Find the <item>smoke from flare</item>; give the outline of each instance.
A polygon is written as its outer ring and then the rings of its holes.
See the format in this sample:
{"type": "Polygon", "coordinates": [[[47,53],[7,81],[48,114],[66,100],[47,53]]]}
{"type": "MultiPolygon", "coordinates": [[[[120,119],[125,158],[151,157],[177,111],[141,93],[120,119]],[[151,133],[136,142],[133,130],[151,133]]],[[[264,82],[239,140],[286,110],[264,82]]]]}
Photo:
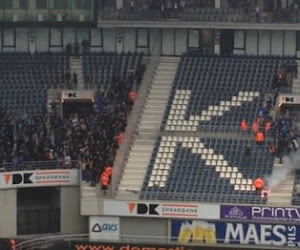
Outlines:
{"type": "Polygon", "coordinates": [[[268,188],[271,189],[277,186],[283,182],[287,177],[287,175],[291,172],[296,169],[300,169],[300,150],[296,150],[298,151],[293,152],[287,156],[282,157],[282,167],[277,169],[274,169],[271,175],[265,178],[266,179],[266,183],[268,188]]]}

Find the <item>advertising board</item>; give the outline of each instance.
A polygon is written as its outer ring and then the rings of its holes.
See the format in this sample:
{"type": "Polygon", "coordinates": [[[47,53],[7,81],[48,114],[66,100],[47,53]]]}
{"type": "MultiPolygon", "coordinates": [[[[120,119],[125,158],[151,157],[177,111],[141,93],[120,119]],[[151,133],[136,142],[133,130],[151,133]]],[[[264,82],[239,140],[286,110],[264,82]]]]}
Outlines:
{"type": "Polygon", "coordinates": [[[104,202],[104,215],[117,216],[157,217],[166,218],[190,218],[213,219],[219,219],[220,211],[220,205],[200,204],[178,203],[154,202],[137,202],[115,201],[109,200],[104,202]]]}
{"type": "Polygon", "coordinates": [[[23,187],[28,187],[51,186],[70,186],[79,185],[79,174],[78,169],[57,169],[53,170],[40,170],[24,171],[6,172],[0,173],[0,189],[5,189],[23,187]]]}
{"type": "MultiPolygon", "coordinates": [[[[214,247],[202,246],[203,247],[197,246],[184,246],[176,244],[167,245],[161,244],[150,244],[144,243],[146,244],[124,243],[119,243],[103,242],[96,244],[98,243],[92,242],[74,242],[71,244],[65,244],[65,248],[60,248],[63,250],[203,250],[229,250],[236,249],[233,247],[220,247],[216,248],[214,245],[214,247]]],[[[243,250],[247,250],[250,248],[243,248],[243,250]]]]}
{"type": "Polygon", "coordinates": [[[102,240],[119,240],[120,236],[120,222],[119,217],[108,217],[94,216],[90,216],[89,219],[89,240],[93,241],[102,240]]]}
{"type": "Polygon", "coordinates": [[[215,221],[210,222],[198,220],[172,220],[171,225],[171,240],[180,244],[185,244],[189,243],[198,244],[231,244],[260,245],[279,246],[300,247],[300,226],[298,225],[263,224],[255,223],[235,223],[215,221]]]}
{"type": "Polygon", "coordinates": [[[62,91],[61,95],[62,101],[67,100],[74,100],[79,99],[94,100],[94,93],[93,91],[85,90],[75,91],[77,90],[68,90],[66,91],[62,91]]]}
{"type": "Polygon", "coordinates": [[[300,96],[296,94],[283,94],[285,95],[280,95],[279,98],[279,103],[284,104],[300,104],[300,96]]]}
{"type": "Polygon", "coordinates": [[[287,222],[291,222],[300,223],[300,207],[281,207],[259,206],[252,206],[230,205],[221,205],[220,210],[220,219],[235,220],[244,221],[242,220],[263,221],[272,221],[277,223],[278,221],[287,222]]]}

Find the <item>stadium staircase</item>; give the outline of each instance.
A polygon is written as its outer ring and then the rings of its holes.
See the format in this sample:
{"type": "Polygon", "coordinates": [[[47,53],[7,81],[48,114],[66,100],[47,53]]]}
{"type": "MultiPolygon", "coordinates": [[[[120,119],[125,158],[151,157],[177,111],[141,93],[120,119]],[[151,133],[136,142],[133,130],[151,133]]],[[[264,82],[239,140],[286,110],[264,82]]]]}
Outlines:
{"type": "MultiPolygon", "coordinates": [[[[283,205],[290,206],[291,204],[295,178],[295,171],[290,171],[292,172],[288,173],[284,181],[283,181],[277,186],[271,190],[270,195],[268,199],[268,204],[271,205],[283,205]]],[[[296,60],[297,64],[297,70],[298,74],[296,78],[293,79],[292,91],[294,93],[300,93],[300,60],[296,60]]],[[[278,159],[276,159],[273,169],[273,173],[277,171],[279,172],[284,166],[280,164],[278,159]]]]}
{"type": "MultiPolygon", "coordinates": [[[[289,172],[291,173],[287,173],[286,178],[277,186],[272,189],[269,194],[268,199],[268,203],[269,205],[273,205],[290,206],[291,204],[293,189],[294,185],[295,175],[294,171],[289,172]]],[[[279,163],[279,159],[277,158],[276,157],[273,169],[273,174],[277,172],[280,173],[282,169],[284,166],[283,165],[279,163]]]]}
{"type": "Polygon", "coordinates": [[[292,89],[293,93],[300,93],[300,60],[296,60],[297,66],[297,70],[298,74],[296,79],[295,77],[293,80],[293,85],[292,89]]]}
{"type": "MultiPolygon", "coordinates": [[[[82,60],[81,58],[71,57],[70,59],[70,63],[71,75],[73,75],[74,70],[77,73],[78,79],[77,89],[79,90],[83,90],[84,88],[83,70],[82,64],[82,60]]],[[[71,80],[73,80],[72,78],[71,80]]]]}
{"type": "Polygon", "coordinates": [[[52,113],[52,108],[51,110],[52,102],[55,101],[59,106],[61,94],[61,89],[48,89],[47,92],[47,110],[49,114],[52,113]]]}
{"type": "Polygon", "coordinates": [[[151,87],[144,108],[137,131],[137,134],[133,143],[128,158],[118,189],[117,198],[121,198],[130,194],[135,194],[142,188],[144,177],[146,172],[156,139],[157,133],[159,132],[161,123],[165,110],[165,109],[175,76],[180,58],[172,57],[160,57],[158,63],[156,70],[153,77],[151,87]]]}

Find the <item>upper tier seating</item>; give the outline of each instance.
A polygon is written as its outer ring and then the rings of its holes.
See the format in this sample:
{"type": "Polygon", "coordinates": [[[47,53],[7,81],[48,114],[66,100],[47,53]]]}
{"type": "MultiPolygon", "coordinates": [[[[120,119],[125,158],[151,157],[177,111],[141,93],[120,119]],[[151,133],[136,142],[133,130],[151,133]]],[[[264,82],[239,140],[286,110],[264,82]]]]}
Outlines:
{"type": "Polygon", "coordinates": [[[112,87],[111,84],[116,77],[121,79],[125,79],[128,75],[128,71],[133,70],[137,70],[142,61],[143,53],[120,53],[122,54],[101,52],[100,53],[94,52],[96,53],[85,54],[83,57],[83,66],[84,80],[87,88],[89,86],[92,88],[99,87],[103,87],[106,89],[112,87]]]}
{"type": "Polygon", "coordinates": [[[164,14],[160,11],[156,10],[150,10],[144,11],[140,9],[131,10],[130,8],[124,8],[118,11],[117,11],[110,7],[106,7],[103,13],[103,19],[108,20],[113,20],[117,19],[124,20],[135,20],[152,19],[156,20],[165,19],[179,19],[182,21],[204,21],[243,22],[248,22],[250,19],[250,15],[247,15],[243,10],[239,9],[226,9],[204,8],[198,8],[200,7],[192,8],[186,8],[181,11],[171,10],[167,10],[164,14]]]}
{"type": "Polygon", "coordinates": [[[226,127],[239,126],[241,120],[245,119],[248,124],[252,124],[258,113],[258,109],[262,106],[264,99],[264,94],[271,92],[271,87],[274,74],[282,62],[280,58],[267,57],[269,58],[255,57],[198,57],[197,55],[191,56],[187,54],[182,57],[171,93],[163,121],[163,126],[166,130],[177,131],[196,131],[203,125],[216,126],[223,130],[226,127]]]}
{"type": "Polygon", "coordinates": [[[161,128],[161,134],[157,140],[141,192],[141,199],[183,200],[190,201],[256,203],[265,203],[267,198],[261,198],[253,188],[253,180],[258,177],[264,177],[271,174],[274,162],[274,157],[269,155],[268,146],[272,139],[267,136],[265,145],[259,146],[255,144],[254,136],[250,133],[239,134],[239,127],[241,120],[245,119],[249,125],[257,118],[259,107],[263,106],[265,94],[271,93],[273,77],[282,63],[293,59],[273,57],[231,56],[227,57],[211,56],[201,56],[196,53],[188,53],[182,57],[172,89],[161,128]],[[215,138],[213,134],[207,133],[203,136],[200,134],[204,131],[227,131],[231,134],[224,133],[215,138]],[[250,157],[245,157],[245,149],[248,145],[251,149],[250,157]],[[185,132],[199,132],[193,138],[190,134],[186,136],[185,132]]]}
{"type": "Polygon", "coordinates": [[[37,53],[32,55],[28,53],[0,53],[0,106],[2,105],[4,111],[10,115],[18,115],[37,113],[41,113],[45,107],[46,103],[47,93],[48,88],[64,88],[64,82],[65,70],[69,68],[69,58],[63,54],[48,52],[46,53],[37,53]]]}
{"type": "Polygon", "coordinates": [[[261,199],[257,194],[252,184],[252,180],[258,177],[271,174],[274,160],[274,158],[268,155],[268,145],[260,146],[256,146],[254,140],[248,139],[200,138],[198,137],[165,136],[159,138],[156,144],[145,179],[141,197],[143,199],[183,200],[190,201],[233,202],[241,202],[260,203],[261,199]],[[245,158],[244,151],[245,145],[251,146],[251,156],[245,158]]]}
{"type": "Polygon", "coordinates": [[[81,161],[88,165],[85,171],[91,171],[92,165],[96,166],[92,174],[96,181],[104,167],[112,164],[118,147],[127,124],[127,118],[135,101],[130,98],[130,92],[136,91],[142,79],[145,68],[142,63],[142,54],[130,53],[125,54],[107,53],[102,52],[84,55],[84,65],[83,74],[87,76],[92,75],[92,86],[101,88],[95,94],[94,109],[82,112],[72,109],[70,113],[62,117],[57,115],[58,107],[54,104],[50,115],[45,108],[47,97],[47,88],[64,88],[65,69],[70,70],[69,58],[63,54],[57,53],[40,53],[32,55],[27,53],[12,53],[0,54],[0,91],[0,166],[11,167],[29,166],[29,161],[53,161],[57,160],[68,167],[72,166],[70,160],[81,161]],[[97,73],[90,73],[96,69],[97,73]]]}

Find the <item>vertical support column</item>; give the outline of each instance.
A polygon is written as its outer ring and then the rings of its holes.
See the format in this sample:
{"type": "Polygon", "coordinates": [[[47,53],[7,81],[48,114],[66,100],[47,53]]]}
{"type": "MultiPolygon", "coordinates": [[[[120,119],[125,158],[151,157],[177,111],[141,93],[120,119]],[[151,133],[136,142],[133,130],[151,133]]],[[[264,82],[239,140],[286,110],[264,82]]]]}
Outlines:
{"type": "Polygon", "coordinates": [[[61,187],[60,196],[60,217],[61,227],[60,225],[61,233],[64,234],[75,234],[82,233],[87,231],[87,218],[80,215],[80,191],[78,186],[76,187],[61,187]]]}
{"type": "Polygon", "coordinates": [[[11,5],[13,5],[13,9],[18,9],[19,7],[19,1],[17,0],[12,0],[13,4],[11,5]]]}
{"type": "Polygon", "coordinates": [[[215,54],[219,55],[220,53],[220,30],[215,30],[214,33],[214,54],[215,54]]]}
{"type": "Polygon", "coordinates": [[[282,5],[282,9],[284,9],[288,8],[289,2],[288,4],[288,0],[283,0],[281,1],[282,5]]]}
{"type": "Polygon", "coordinates": [[[116,45],[116,50],[119,54],[120,53],[124,50],[124,29],[122,28],[116,28],[116,39],[115,37],[116,41],[115,39],[116,45]]]}
{"type": "Polygon", "coordinates": [[[29,0],[28,3],[28,12],[34,11],[35,9],[35,1],[33,0],[29,0]]]}
{"type": "Polygon", "coordinates": [[[3,189],[5,190],[0,190],[0,238],[8,238],[15,237],[17,234],[17,189],[3,189]]]}
{"type": "Polygon", "coordinates": [[[215,0],[215,7],[216,9],[220,9],[221,7],[221,0],[215,0]]]}
{"type": "Polygon", "coordinates": [[[122,8],[123,6],[123,0],[116,0],[116,9],[118,10],[122,8]]]}

